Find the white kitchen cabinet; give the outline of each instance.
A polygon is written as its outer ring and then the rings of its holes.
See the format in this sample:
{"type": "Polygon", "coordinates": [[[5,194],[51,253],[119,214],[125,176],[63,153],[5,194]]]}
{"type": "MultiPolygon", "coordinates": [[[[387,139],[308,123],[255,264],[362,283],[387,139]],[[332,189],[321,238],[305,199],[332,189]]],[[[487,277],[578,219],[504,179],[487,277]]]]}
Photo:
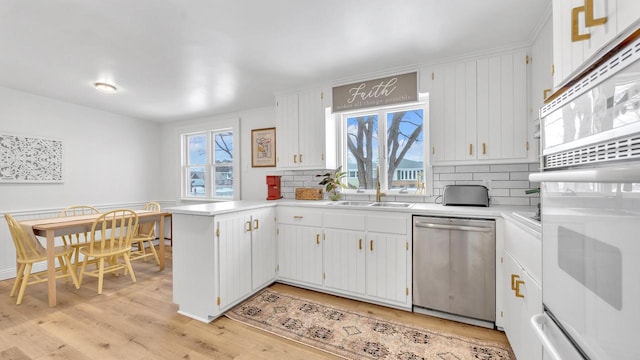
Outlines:
{"type": "Polygon", "coordinates": [[[528,127],[527,106],[527,70],[528,55],[523,49],[507,53],[456,64],[445,64],[435,67],[431,74],[431,84],[426,86],[430,91],[432,160],[434,164],[461,163],[471,163],[476,164],[480,161],[518,162],[535,160],[535,154],[530,148],[532,134],[528,127]]]}
{"type": "Polygon", "coordinates": [[[358,212],[348,211],[323,211],[324,234],[323,239],[323,286],[333,291],[358,295],[364,295],[366,283],[365,248],[365,240],[366,216],[358,212]]]}
{"type": "Polygon", "coordinates": [[[220,280],[219,291],[219,304],[220,308],[224,308],[234,303],[250,294],[252,290],[252,273],[249,269],[248,262],[251,258],[252,252],[251,235],[252,231],[251,216],[245,212],[239,212],[216,216],[214,220],[216,224],[216,236],[218,240],[219,252],[219,276],[220,280]]]}
{"type": "Polygon", "coordinates": [[[322,236],[323,230],[321,226],[322,222],[322,213],[313,209],[290,207],[278,207],[277,239],[278,255],[278,278],[295,284],[318,286],[322,286],[322,236]]]}
{"type": "Polygon", "coordinates": [[[276,147],[277,167],[281,169],[316,169],[325,167],[325,113],[323,100],[324,96],[321,88],[280,95],[276,97],[276,147]]]}
{"type": "Polygon", "coordinates": [[[254,291],[264,287],[274,281],[276,276],[276,234],[275,209],[271,207],[269,208],[259,209],[251,211],[251,240],[252,248],[251,252],[252,256],[252,290],[254,291]]]}
{"type": "Polygon", "coordinates": [[[207,323],[251,295],[257,290],[275,281],[275,230],[274,207],[234,212],[212,216],[173,213],[173,231],[175,236],[180,238],[180,242],[173,242],[173,252],[174,301],[179,307],[180,313],[207,323]]]}
{"type": "Polygon", "coordinates": [[[411,307],[412,300],[411,293],[411,287],[412,281],[410,263],[411,256],[410,235],[410,224],[411,220],[410,215],[382,213],[372,213],[367,216],[366,251],[366,295],[371,299],[403,307],[411,307]]]}
{"type": "Polygon", "coordinates": [[[553,40],[554,86],[557,90],[575,75],[575,71],[581,67],[583,63],[588,62],[591,56],[622,32],[637,19],[640,12],[640,3],[635,0],[554,0],[552,4],[553,18],[553,40]],[[587,24],[587,18],[593,19],[595,23],[587,24]],[[607,18],[605,24],[598,20],[607,18]],[[593,4],[589,10],[585,7],[589,4],[593,4]],[[575,20],[577,27],[572,26],[575,20]]]}
{"type": "Polygon", "coordinates": [[[366,275],[365,256],[366,252],[365,247],[365,233],[362,231],[355,231],[336,229],[324,229],[323,249],[324,287],[341,292],[345,292],[360,295],[365,295],[366,275]]]}
{"type": "Polygon", "coordinates": [[[531,106],[529,119],[536,120],[539,116],[539,110],[543,105],[544,100],[553,93],[553,31],[551,17],[544,24],[534,42],[532,46],[531,79],[531,106]]]}
{"type": "Polygon", "coordinates": [[[502,319],[503,327],[516,357],[520,360],[542,360],[542,347],[537,338],[533,329],[530,324],[530,320],[533,315],[542,313],[541,266],[541,247],[539,230],[534,229],[508,216],[505,220],[505,242],[503,256],[503,282],[502,286],[503,302],[502,319]]]}

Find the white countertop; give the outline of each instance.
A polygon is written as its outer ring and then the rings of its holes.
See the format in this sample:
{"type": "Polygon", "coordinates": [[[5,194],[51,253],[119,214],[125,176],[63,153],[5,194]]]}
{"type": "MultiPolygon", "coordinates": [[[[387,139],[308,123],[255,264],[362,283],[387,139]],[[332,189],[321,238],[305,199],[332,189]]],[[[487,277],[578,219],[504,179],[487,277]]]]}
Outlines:
{"type": "MultiPolygon", "coordinates": [[[[379,211],[410,213],[416,215],[475,217],[486,217],[493,218],[502,217],[514,212],[526,214],[532,214],[536,211],[534,206],[512,206],[498,205],[487,207],[461,206],[444,206],[440,204],[430,203],[415,203],[411,207],[405,208],[383,207],[372,207],[346,206],[332,207],[333,209],[379,211]]],[[[252,201],[244,200],[240,201],[220,202],[201,204],[178,206],[165,209],[173,214],[185,214],[205,216],[210,216],[239,211],[278,205],[283,206],[316,207],[325,207],[334,206],[331,201],[325,200],[300,200],[283,199],[272,201],[252,201]]]]}

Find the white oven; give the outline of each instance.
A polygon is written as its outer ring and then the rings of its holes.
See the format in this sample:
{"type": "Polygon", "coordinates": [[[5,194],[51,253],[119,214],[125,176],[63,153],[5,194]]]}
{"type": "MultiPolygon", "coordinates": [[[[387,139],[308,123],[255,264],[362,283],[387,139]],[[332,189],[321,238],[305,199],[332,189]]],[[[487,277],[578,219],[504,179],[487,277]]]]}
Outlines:
{"type": "Polygon", "coordinates": [[[543,157],[542,172],[530,175],[530,180],[541,183],[542,244],[542,284],[544,313],[534,316],[531,321],[545,349],[545,359],[568,360],[574,359],[607,360],[640,359],[640,238],[640,60],[640,38],[630,38],[621,48],[558,99],[542,109],[541,120],[543,157]]]}

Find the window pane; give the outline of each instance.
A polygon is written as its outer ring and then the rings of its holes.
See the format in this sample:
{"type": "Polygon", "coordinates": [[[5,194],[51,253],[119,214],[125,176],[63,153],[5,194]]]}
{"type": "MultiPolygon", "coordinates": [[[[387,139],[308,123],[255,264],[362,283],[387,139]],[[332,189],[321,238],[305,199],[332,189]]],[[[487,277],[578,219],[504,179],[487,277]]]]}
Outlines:
{"type": "Polygon", "coordinates": [[[388,152],[387,157],[388,164],[387,183],[389,189],[412,188],[417,190],[417,182],[418,178],[423,181],[424,158],[423,127],[423,110],[417,109],[415,110],[404,111],[387,114],[387,148],[388,152]]]}
{"type": "Polygon", "coordinates": [[[207,139],[205,134],[198,134],[196,135],[190,135],[187,137],[188,141],[188,154],[187,165],[201,165],[206,163],[206,147],[207,139]]]}
{"type": "Polygon", "coordinates": [[[378,126],[378,115],[365,115],[367,116],[352,117],[347,119],[347,162],[346,169],[342,169],[348,173],[347,179],[349,188],[375,189],[375,170],[378,163],[378,140],[377,136],[378,126]]]}
{"type": "Polygon", "coordinates": [[[232,175],[233,169],[233,137],[231,131],[214,132],[214,163],[215,197],[233,198],[233,179],[232,175]]]}
{"type": "Polygon", "coordinates": [[[189,171],[188,175],[190,179],[189,188],[186,193],[190,196],[204,197],[206,192],[205,173],[204,167],[189,167],[189,171]]]}

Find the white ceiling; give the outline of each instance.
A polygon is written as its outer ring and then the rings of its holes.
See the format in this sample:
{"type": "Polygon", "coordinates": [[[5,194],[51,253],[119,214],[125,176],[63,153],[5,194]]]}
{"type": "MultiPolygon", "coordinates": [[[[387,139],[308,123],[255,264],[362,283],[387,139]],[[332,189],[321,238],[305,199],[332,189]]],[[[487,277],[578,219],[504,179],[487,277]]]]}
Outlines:
{"type": "Polygon", "coordinates": [[[171,121],[224,113],[272,104],[276,92],[430,62],[441,59],[530,41],[550,5],[550,0],[225,0],[1,0],[0,5],[0,86],[32,93],[142,119],[171,121]],[[97,81],[113,83],[120,91],[109,96],[95,91],[92,84],[97,81]]]}

